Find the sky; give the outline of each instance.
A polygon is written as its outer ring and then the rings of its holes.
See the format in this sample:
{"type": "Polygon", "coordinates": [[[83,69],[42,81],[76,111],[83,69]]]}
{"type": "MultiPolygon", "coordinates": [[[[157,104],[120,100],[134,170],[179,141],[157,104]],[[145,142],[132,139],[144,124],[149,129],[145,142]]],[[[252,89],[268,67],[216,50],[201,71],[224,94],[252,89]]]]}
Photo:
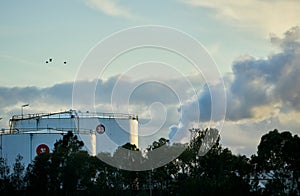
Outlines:
{"type": "MultiPolygon", "coordinates": [[[[201,110],[201,127],[205,127],[209,122],[223,119],[210,119],[213,105],[226,105],[225,119],[220,129],[222,145],[229,148],[235,153],[250,155],[255,153],[262,135],[273,129],[286,130],[299,135],[300,95],[298,88],[300,81],[298,76],[300,72],[300,14],[298,10],[300,2],[296,0],[261,0],[229,1],[213,0],[209,1],[199,0],[156,0],[148,1],[134,0],[130,1],[118,0],[58,0],[32,1],[0,0],[0,118],[0,127],[8,128],[8,119],[14,114],[20,114],[22,105],[29,102],[30,106],[24,108],[24,113],[52,112],[76,109],[89,110],[80,101],[78,108],[74,108],[74,84],[78,85],[82,94],[95,84],[96,78],[96,86],[93,90],[95,96],[96,110],[106,112],[111,110],[111,104],[115,97],[118,104],[113,106],[115,112],[132,112],[141,116],[141,125],[146,131],[156,127],[158,131],[150,139],[156,139],[160,136],[168,137],[172,131],[177,130],[185,119],[192,119],[194,107],[201,110]],[[183,32],[199,42],[213,60],[222,78],[207,86],[205,77],[194,70],[193,66],[177,54],[166,50],[148,47],[128,51],[119,57],[101,74],[90,80],[78,77],[92,51],[106,39],[126,29],[147,25],[167,27],[183,32]],[[125,109],[117,95],[130,87],[135,89],[127,98],[130,103],[125,109]],[[181,103],[174,89],[184,94],[185,100],[181,103]],[[227,100],[216,99],[224,90],[227,100]],[[169,65],[165,69],[154,62],[162,62],[169,65]],[[214,104],[212,104],[211,93],[216,95],[214,104]],[[154,81],[149,75],[157,77],[154,81]],[[51,62],[45,63],[51,58],[51,62]],[[172,89],[167,85],[173,85],[172,89]],[[152,121],[146,120],[152,117],[152,121]]],[[[104,58],[103,54],[99,54],[99,59],[104,58]]]]}

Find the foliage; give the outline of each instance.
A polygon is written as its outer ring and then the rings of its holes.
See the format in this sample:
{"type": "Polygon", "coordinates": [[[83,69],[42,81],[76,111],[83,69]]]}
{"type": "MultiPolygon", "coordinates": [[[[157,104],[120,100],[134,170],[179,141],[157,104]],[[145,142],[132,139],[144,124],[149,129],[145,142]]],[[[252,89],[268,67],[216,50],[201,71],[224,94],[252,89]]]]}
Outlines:
{"type": "Polygon", "coordinates": [[[9,190],[10,186],[11,186],[9,174],[10,170],[5,159],[1,157],[0,160],[0,190],[1,192],[5,192],[5,191],[9,190]]]}
{"type": "Polygon", "coordinates": [[[87,152],[82,150],[83,144],[72,132],[68,132],[62,139],[56,142],[52,153],[43,153],[35,157],[34,161],[28,165],[25,176],[21,156],[17,157],[11,174],[4,158],[0,158],[0,195],[9,195],[9,191],[18,190],[25,190],[29,195],[36,193],[47,195],[94,195],[98,194],[107,195],[185,195],[189,194],[218,195],[224,194],[237,195],[299,195],[300,156],[299,152],[300,142],[299,137],[288,132],[279,133],[277,129],[262,136],[256,155],[249,158],[243,155],[235,155],[227,148],[223,148],[220,143],[220,137],[216,129],[205,129],[196,131],[189,145],[176,143],[171,145],[168,139],[162,138],[152,143],[144,154],[134,145],[127,143],[117,149],[112,155],[108,153],[100,153],[101,160],[97,157],[90,156],[87,152]],[[146,171],[129,171],[121,170],[125,160],[133,169],[136,164],[152,164],[151,159],[155,162],[163,161],[163,157],[156,157],[155,151],[171,154],[186,147],[181,155],[163,166],[146,171]],[[117,168],[109,165],[112,160],[121,166],[117,168]]]}
{"type": "Polygon", "coordinates": [[[19,154],[18,154],[16,158],[16,160],[13,166],[13,173],[11,174],[10,179],[12,186],[14,190],[21,190],[23,189],[25,185],[24,178],[24,173],[25,167],[23,163],[22,162],[23,157],[19,154]]]}
{"type": "Polygon", "coordinates": [[[257,155],[252,156],[252,163],[254,166],[254,174],[255,176],[254,183],[256,186],[255,188],[261,192],[261,194],[266,194],[295,195],[299,195],[300,193],[300,139],[297,135],[293,136],[290,132],[284,131],[286,132],[279,133],[276,129],[261,137],[260,143],[258,147],[257,155]],[[259,180],[265,181],[265,188],[261,189],[257,187],[259,180]]]}

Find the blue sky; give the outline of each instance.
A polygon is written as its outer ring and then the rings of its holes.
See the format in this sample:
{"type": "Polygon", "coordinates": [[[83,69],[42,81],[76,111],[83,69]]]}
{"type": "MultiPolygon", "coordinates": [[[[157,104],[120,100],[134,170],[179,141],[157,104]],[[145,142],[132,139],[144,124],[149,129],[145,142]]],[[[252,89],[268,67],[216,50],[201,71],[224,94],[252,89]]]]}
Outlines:
{"type": "Polygon", "coordinates": [[[197,38],[210,51],[223,72],[230,71],[231,62],[236,57],[247,53],[258,56],[264,56],[269,52],[267,36],[269,32],[264,33],[248,31],[245,27],[234,26],[233,24],[220,20],[214,16],[216,11],[206,8],[196,7],[177,1],[154,1],[148,2],[130,1],[130,3],[123,1],[103,1],[125,12],[118,11],[102,11],[110,8],[99,8],[102,1],[81,1],[45,1],[41,2],[29,1],[22,2],[16,1],[3,1],[1,7],[1,46],[0,50],[1,60],[5,67],[5,74],[1,76],[1,83],[7,86],[18,86],[20,78],[23,78],[22,85],[30,85],[47,86],[52,85],[52,78],[45,79],[41,74],[47,71],[54,75],[60,74],[56,81],[68,81],[72,80],[75,72],[81,61],[93,46],[105,37],[117,31],[138,25],[152,24],[161,25],[165,25],[177,28],[197,38]],[[49,57],[58,59],[57,67],[45,67],[44,61],[49,57]],[[69,67],[59,66],[59,63],[65,60],[70,61],[69,67]],[[15,72],[15,66],[17,66],[20,73],[15,72]],[[32,72],[36,72],[35,77],[30,76],[32,72]],[[23,74],[27,70],[31,73],[23,74]],[[37,83],[35,78],[41,79],[37,83]]]}
{"type": "MultiPolygon", "coordinates": [[[[298,9],[300,2],[296,0],[275,0],[271,1],[253,0],[247,0],[240,2],[232,0],[226,1],[214,0],[210,1],[198,0],[163,0],[144,1],[136,0],[131,1],[117,0],[76,0],[72,1],[60,0],[32,1],[2,0],[0,8],[0,107],[1,127],[7,127],[9,118],[11,114],[20,112],[20,106],[24,103],[30,102],[30,107],[25,109],[29,112],[41,112],[65,110],[72,108],[72,85],[83,60],[99,42],[114,33],[127,28],[144,25],[162,25],[177,29],[190,35],[202,43],[218,66],[221,73],[224,77],[228,100],[227,114],[222,136],[223,145],[230,147],[234,152],[249,154],[253,153],[261,135],[274,128],[288,129],[296,133],[299,126],[297,119],[299,115],[298,108],[298,96],[296,75],[299,65],[299,29],[290,30],[295,26],[300,26],[298,9]],[[46,64],[48,58],[53,58],[53,62],[46,64]],[[288,78],[294,78],[293,82],[288,78]],[[67,60],[67,64],[62,63],[67,60]]],[[[107,74],[100,85],[99,107],[105,110],[107,101],[111,92],[109,88],[116,79],[115,75],[122,74],[121,64],[138,62],[140,56],[147,60],[147,54],[153,56],[157,53],[161,54],[158,60],[169,58],[171,65],[176,63],[180,66],[181,62],[171,55],[164,55],[158,51],[149,49],[126,56],[115,63],[113,67],[107,74]]],[[[134,99],[138,103],[131,111],[136,112],[149,109],[149,102],[147,93],[136,93],[134,99]]],[[[206,91],[199,89],[199,105],[206,95],[206,91]]],[[[148,92],[154,88],[149,85],[143,90],[148,92]]],[[[180,70],[189,73],[185,64],[180,70]]],[[[175,111],[167,105],[165,111],[175,111]]],[[[125,83],[136,83],[136,81],[125,81],[125,83]]],[[[174,119],[179,116],[175,115],[169,118],[174,119]]],[[[196,76],[190,75],[191,80],[196,76]]]]}

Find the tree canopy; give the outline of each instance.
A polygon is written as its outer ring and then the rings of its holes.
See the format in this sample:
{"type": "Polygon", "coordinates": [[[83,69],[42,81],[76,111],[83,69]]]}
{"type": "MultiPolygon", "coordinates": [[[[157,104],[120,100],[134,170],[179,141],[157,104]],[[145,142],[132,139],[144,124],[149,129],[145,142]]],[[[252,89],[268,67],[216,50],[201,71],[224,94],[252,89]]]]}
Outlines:
{"type": "Polygon", "coordinates": [[[12,173],[4,158],[0,158],[0,195],[18,194],[29,195],[36,193],[48,195],[94,195],[98,194],[105,195],[185,195],[190,194],[217,195],[225,194],[236,195],[300,195],[300,138],[296,135],[292,135],[289,131],[280,132],[276,129],[262,136],[257,149],[257,153],[249,158],[243,155],[235,155],[227,148],[222,147],[217,130],[213,129],[205,129],[197,132],[188,145],[175,143],[171,144],[166,138],[161,138],[157,141],[153,141],[144,153],[134,145],[127,143],[117,149],[114,154],[102,153],[101,158],[106,157],[106,160],[120,162],[120,167],[114,167],[89,154],[81,148],[85,145],[70,131],[55,143],[53,153],[42,153],[35,157],[34,161],[25,168],[21,155],[17,156],[16,161],[12,168],[12,173]],[[159,149],[163,152],[172,152],[182,148],[186,148],[181,155],[163,166],[146,171],[127,171],[122,169],[121,164],[125,159],[133,168],[135,164],[147,164],[154,151],[159,149]],[[214,135],[214,142],[210,144],[207,138],[208,134],[214,135]],[[209,148],[204,155],[199,149],[209,148]]]}

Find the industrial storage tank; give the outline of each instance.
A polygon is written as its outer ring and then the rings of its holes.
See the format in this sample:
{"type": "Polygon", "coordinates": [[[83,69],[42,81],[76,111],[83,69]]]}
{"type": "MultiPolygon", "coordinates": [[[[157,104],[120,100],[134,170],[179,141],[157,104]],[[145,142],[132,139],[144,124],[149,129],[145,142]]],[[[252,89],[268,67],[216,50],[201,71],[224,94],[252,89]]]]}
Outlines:
{"type": "Polygon", "coordinates": [[[53,113],[45,113],[18,115],[13,116],[10,120],[10,127],[8,132],[2,132],[0,136],[0,145],[1,157],[7,159],[8,164],[11,165],[19,153],[23,157],[23,161],[26,165],[31,162],[37,154],[44,152],[52,152],[54,145],[57,140],[61,139],[63,135],[69,131],[73,132],[77,137],[85,143],[84,147],[90,154],[94,156],[101,152],[112,152],[119,146],[129,143],[134,144],[138,147],[138,119],[137,115],[112,113],[96,113],[86,112],[84,113],[75,110],[53,113]]]}
{"type": "Polygon", "coordinates": [[[0,147],[1,157],[7,160],[8,165],[12,165],[15,161],[18,154],[20,154],[23,158],[22,162],[26,165],[32,161],[37,154],[44,152],[50,152],[53,150],[54,144],[56,141],[62,138],[62,134],[60,133],[20,133],[15,134],[0,134],[0,143],[1,149],[0,147]]]}

